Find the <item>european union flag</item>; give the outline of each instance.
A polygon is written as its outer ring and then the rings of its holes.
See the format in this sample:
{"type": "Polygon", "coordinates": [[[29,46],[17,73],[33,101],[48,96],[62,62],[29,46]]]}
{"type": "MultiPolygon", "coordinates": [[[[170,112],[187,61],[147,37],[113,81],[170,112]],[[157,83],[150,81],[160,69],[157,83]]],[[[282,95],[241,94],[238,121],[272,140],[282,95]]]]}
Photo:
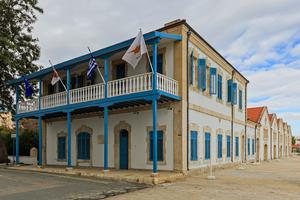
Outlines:
{"type": "Polygon", "coordinates": [[[26,99],[27,97],[31,97],[34,91],[32,87],[26,78],[24,79],[25,85],[25,95],[26,99]]]}

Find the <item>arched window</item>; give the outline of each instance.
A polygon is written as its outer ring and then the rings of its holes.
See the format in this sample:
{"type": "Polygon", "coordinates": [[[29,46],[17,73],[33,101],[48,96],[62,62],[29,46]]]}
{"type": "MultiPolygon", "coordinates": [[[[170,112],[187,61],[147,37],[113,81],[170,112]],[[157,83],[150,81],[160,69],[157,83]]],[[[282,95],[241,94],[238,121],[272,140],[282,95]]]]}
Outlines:
{"type": "Polygon", "coordinates": [[[89,160],[90,158],[90,134],[86,132],[82,132],[77,135],[77,159],[85,160],[89,160]]]}

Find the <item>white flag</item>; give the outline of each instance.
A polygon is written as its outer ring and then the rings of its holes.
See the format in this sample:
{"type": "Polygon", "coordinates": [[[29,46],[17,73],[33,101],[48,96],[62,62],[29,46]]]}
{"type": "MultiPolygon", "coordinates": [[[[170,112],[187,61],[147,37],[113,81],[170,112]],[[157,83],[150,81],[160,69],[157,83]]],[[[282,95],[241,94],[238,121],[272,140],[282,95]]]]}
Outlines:
{"type": "Polygon", "coordinates": [[[53,74],[51,82],[52,85],[55,85],[60,79],[60,78],[57,72],[53,66],[53,74]]]}
{"type": "Polygon", "coordinates": [[[131,45],[122,58],[124,60],[131,65],[134,69],[142,57],[143,54],[146,53],[147,53],[147,49],[143,35],[141,30],[140,30],[137,36],[131,45]]]}

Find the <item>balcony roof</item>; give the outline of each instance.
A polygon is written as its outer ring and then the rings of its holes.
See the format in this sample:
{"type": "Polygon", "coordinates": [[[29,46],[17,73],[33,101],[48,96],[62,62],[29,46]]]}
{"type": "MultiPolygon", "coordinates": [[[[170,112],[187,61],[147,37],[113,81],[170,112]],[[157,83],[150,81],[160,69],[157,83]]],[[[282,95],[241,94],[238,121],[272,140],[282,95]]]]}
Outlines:
{"type": "MultiPolygon", "coordinates": [[[[103,58],[110,55],[114,53],[125,49],[129,47],[132,43],[135,38],[132,38],[127,40],[110,46],[102,49],[97,50],[93,52],[92,53],[94,57],[103,57],[103,58]]],[[[157,31],[154,31],[144,34],[144,37],[146,42],[150,41],[154,39],[169,39],[177,41],[181,41],[182,37],[181,35],[170,34],[162,32],[157,31]]],[[[61,70],[66,69],[69,65],[71,68],[76,66],[75,65],[89,60],[90,58],[90,53],[83,55],[63,62],[55,65],[54,66],[56,70],[61,70]]],[[[47,74],[52,73],[52,68],[50,65],[49,67],[33,73],[26,75],[23,76],[19,78],[15,79],[9,81],[8,84],[12,85],[14,84],[18,84],[24,81],[24,78],[28,79],[28,80],[37,78],[42,77],[47,74]]]]}

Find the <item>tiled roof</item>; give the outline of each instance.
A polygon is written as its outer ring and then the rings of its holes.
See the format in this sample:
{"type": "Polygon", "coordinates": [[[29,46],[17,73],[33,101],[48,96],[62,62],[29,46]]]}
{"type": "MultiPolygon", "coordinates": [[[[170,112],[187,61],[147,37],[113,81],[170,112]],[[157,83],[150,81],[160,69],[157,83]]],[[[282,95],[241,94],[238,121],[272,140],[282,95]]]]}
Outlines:
{"type": "Polygon", "coordinates": [[[256,107],[252,108],[247,108],[247,118],[252,121],[258,123],[259,123],[261,114],[265,107],[256,107]]]}
{"type": "Polygon", "coordinates": [[[272,121],[272,118],[274,114],[268,114],[269,120],[272,121]]]}

